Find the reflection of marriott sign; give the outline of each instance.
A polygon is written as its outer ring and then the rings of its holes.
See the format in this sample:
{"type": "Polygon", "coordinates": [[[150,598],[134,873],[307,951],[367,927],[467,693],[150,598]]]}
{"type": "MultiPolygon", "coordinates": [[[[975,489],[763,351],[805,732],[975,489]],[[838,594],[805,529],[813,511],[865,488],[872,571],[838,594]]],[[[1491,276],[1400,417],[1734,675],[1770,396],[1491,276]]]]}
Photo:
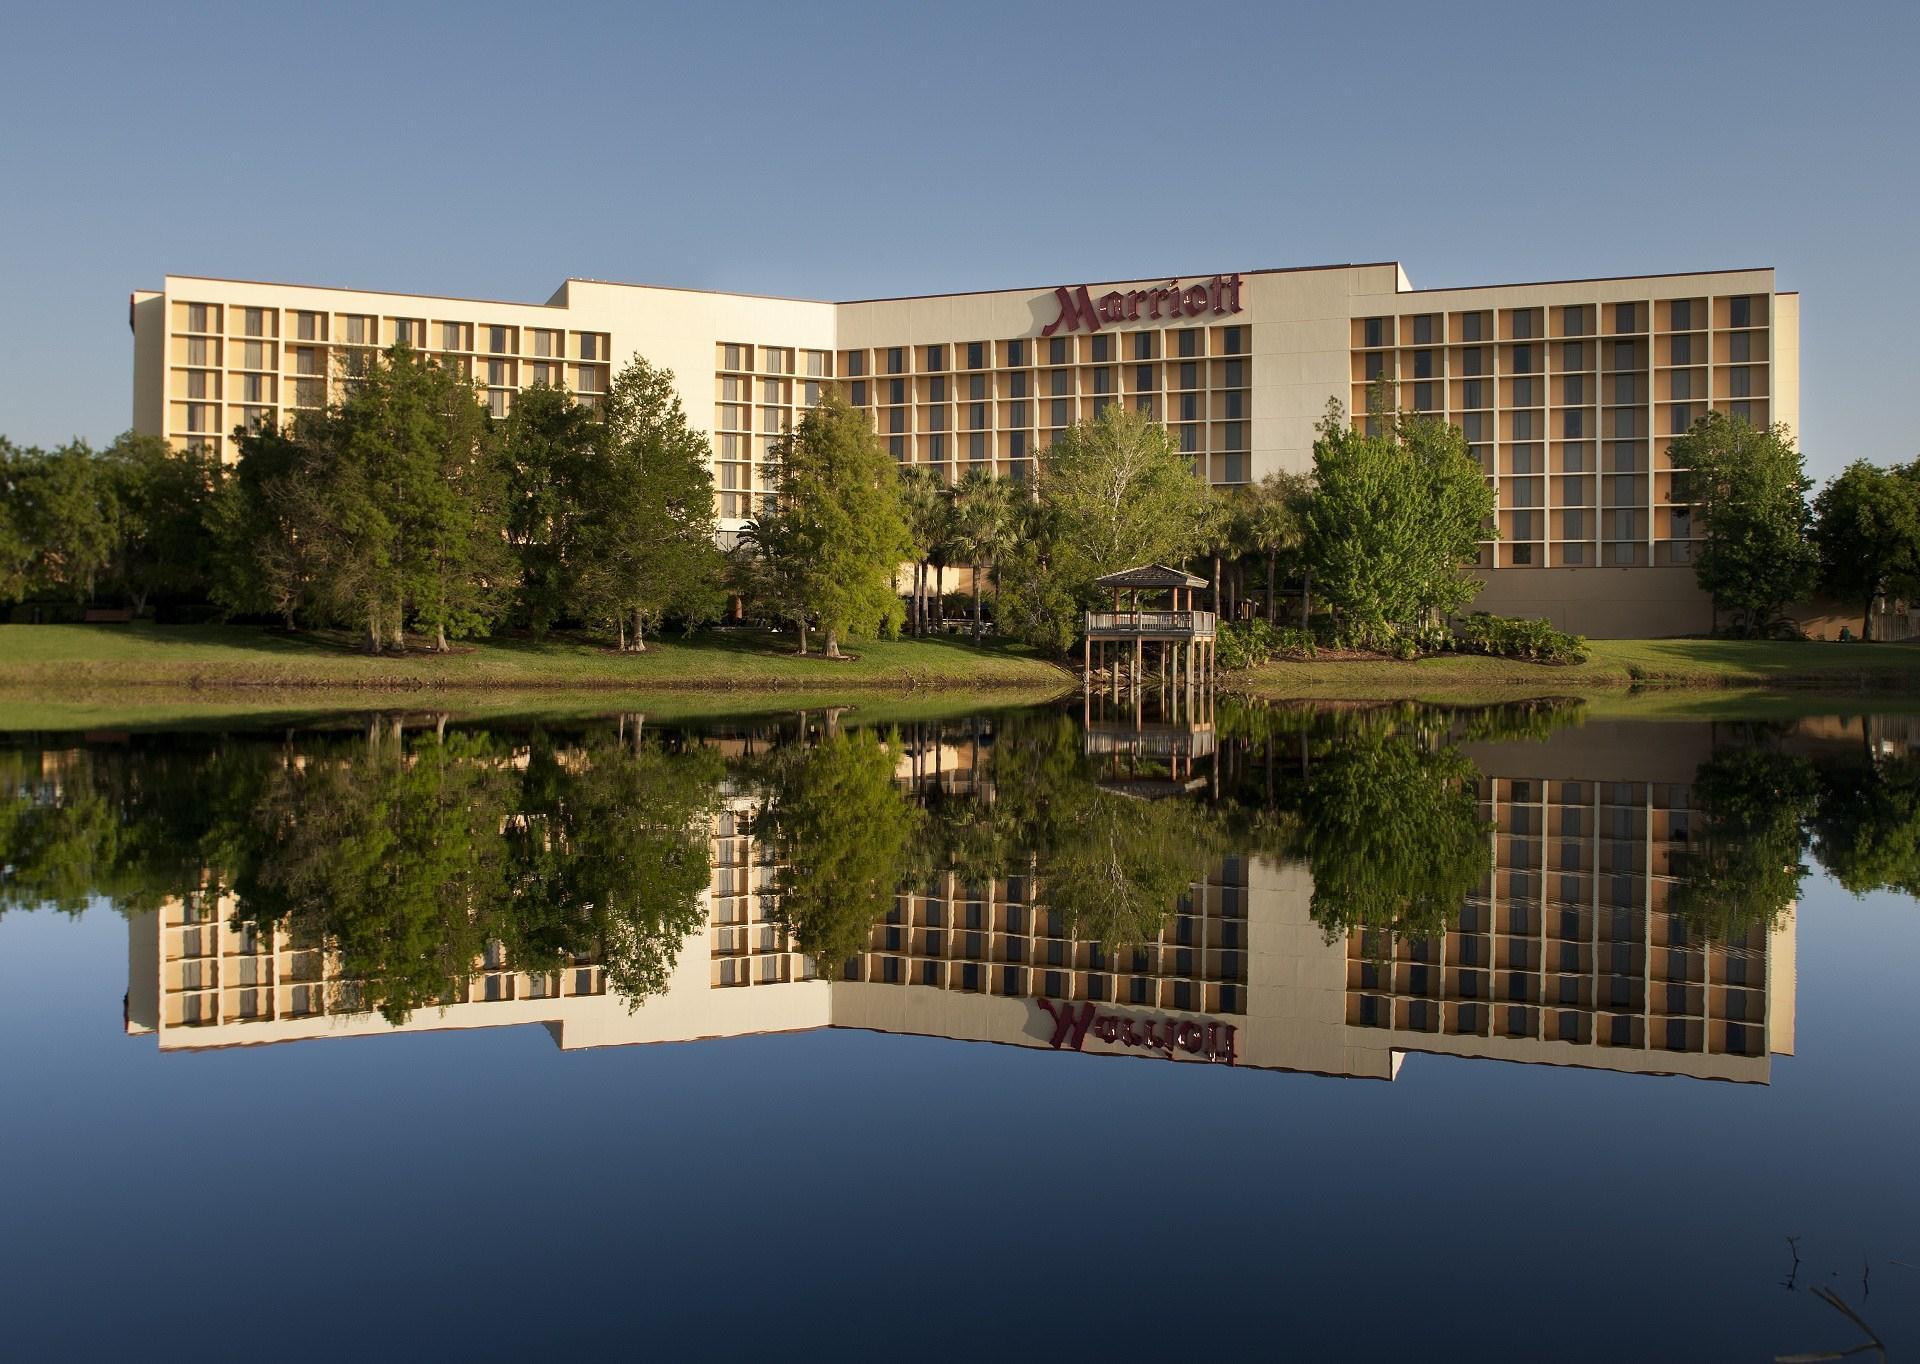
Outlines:
{"type": "Polygon", "coordinates": [[[1053,1020],[1054,1028],[1050,1043],[1056,1050],[1066,1043],[1079,1052],[1089,1032],[1101,1041],[1160,1052],[1172,1059],[1176,1050],[1210,1061],[1221,1061],[1231,1065],[1235,1060],[1235,1026],[1207,1020],[1139,1020],[1118,1015],[1098,1013],[1091,1002],[1081,1004],[1077,1011],[1071,1002],[1058,1002],[1043,998],[1037,1001],[1053,1020]]]}
{"type": "Polygon", "coordinates": [[[1169,280],[1165,286],[1146,290],[1111,291],[1092,299],[1085,284],[1072,289],[1062,286],[1054,291],[1060,310],[1059,317],[1042,329],[1042,336],[1050,336],[1064,325],[1070,333],[1083,325],[1095,333],[1105,326],[1138,320],[1144,307],[1148,319],[1195,317],[1207,312],[1221,315],[1242,312],[1240,300],[1241,278],[1237,272],[1230,276],[1215,275],[1208,283],[1181,287],[1177,280],[1169,280]]]}

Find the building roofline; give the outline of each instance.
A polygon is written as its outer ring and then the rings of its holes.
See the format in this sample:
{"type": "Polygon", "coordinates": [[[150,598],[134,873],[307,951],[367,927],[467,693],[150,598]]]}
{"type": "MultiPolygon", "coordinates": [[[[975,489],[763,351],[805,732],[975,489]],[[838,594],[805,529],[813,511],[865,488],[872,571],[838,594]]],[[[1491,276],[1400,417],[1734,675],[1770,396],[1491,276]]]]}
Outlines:
{"type": "Polygon", "coordinates": [[[1752,273],[1777,270],[1772,266],[1750,266],[1684,271],[1675,271],[1559,279],[1515,281],[1511,282],[1409,289],[1395,291],[1404,294],[1412,293],[1469,292],[1485,290],[1536,287],[1593,283],[1606,283],[1650,279],[1681,278],[1723,274],[1752,273]]]}
{"type": "MultiPolygon", "coordinates": [[[[1244,276],[1392,267],[1398,269],[1399,261],[1381,261],[1334,263],[1287,267],[1270,267],[1232,272],[1210,271],[1173,273],[1163,272],[1093,281],[1078,282],[1091,290],[1102,285],[1139,282],[1152,279],[1187,279],[1215,273],[1237,273],[1244,276]]],[[[942,293],[933,293],[838,300],[841,306],[856,304],[915,301],[923,299],[970,297],[999,293],[1015,293],[1048,291],[1060,286],[1056,283],[1030,286],[1013,286],[942,293]]]]}

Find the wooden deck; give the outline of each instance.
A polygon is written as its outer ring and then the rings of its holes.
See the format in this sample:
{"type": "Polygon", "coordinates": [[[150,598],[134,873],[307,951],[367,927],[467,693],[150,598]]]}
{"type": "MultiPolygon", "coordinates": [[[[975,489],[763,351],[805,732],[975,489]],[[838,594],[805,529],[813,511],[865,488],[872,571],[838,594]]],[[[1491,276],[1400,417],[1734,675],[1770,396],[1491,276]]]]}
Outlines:
{"type": "Polygon", "coordinates": [[[1182,609],[1142,609],[1130,611],[1087,612],[1085,620],[1085,633],[1090,638],[1160,640],[1182,641],[1215,638],[1217,625],[1216,614],[1210,611],[1182,609]]]}

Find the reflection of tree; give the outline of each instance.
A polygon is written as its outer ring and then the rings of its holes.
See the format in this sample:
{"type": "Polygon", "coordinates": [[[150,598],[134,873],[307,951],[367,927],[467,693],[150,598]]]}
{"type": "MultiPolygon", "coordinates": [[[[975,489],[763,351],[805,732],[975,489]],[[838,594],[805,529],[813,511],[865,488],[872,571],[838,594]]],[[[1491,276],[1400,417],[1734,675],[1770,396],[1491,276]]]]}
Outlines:
{"type": "Polygon", "coordinates": [[[604,964],[609,984],[634,1006],[665,989],[669,972],[686,938],[701,925],[698,897],[710,882],[709,822],[716,807],[724,763],[714,750],[698,746],[674,753],[649,740],[624,748],[614,736],[592,736],[577,748],[560,750],[542,735],[534,743],[521,784],[516,817],[507,826],[509,910],[501,929],[509,959],[521,970],[545,970],[589,954],[604,964]]]}
{"type": "Polygon", "coordinates": [[[1701,818],[1688,850],[1672,857],[1674,878],[1666,908],[1683,919],[1692,933],[1718,941],[1739,941],[1755,926],[1771,928],[1796,898],[1807,868],[1799,861],[1804,844],[1802,825],[1814,802],[1815,788],[1811,766],[1803,760],[1761,745],[1723,749],[1698,767],[1691,798],[1701,818]]]}
{"type": "Polygon", "coordinates": [[[237,856],[232,881],[243,917],[267,926],[285,922],[295,938],[330,947],[338,956],[338,973],[364,1003],[395,1023],[447,994],[452,984],[469,976],[491,940],[502,935],[496,922],[505,900],[504,847],[499,831],[509,811],[511,775],[484,734],[385,738],[376,728],[365,751],[338,745],[288,758],[267,777],[245,828],[227,841],[237,856]]]}
{"type": "Polygon", "coordinates": [[[1299,847],[1311,864],[1314,887],[1311,914],[1331,938],[1361,926],[1413,937],[1443,932],[1491,867],[1490,826],[1480,819],[1473,787],[1478,773],[1456,749],[1431,750],[1400,732],[1376,728],[1352,733],[1318,751],[1304,783],[1300,808],[1299,847]]]}
{"type": "Polygon", "coordinates": [[[775,918],[792,934],[800,949],[813,957],[821,975],[832,977],[847,959],[867,949],[873,925],[893,908],[895,894],[906,874],[910,842],[920,826],[921,814],[893,782],[898,746],[871,731],[833,732],[811,747],[796,745],[777,751],[769,763],[768,815],[779,863],[775,918]]]}
{"type": "Polygon", "coordinates": [[[1817,812],[1811,822],[1813,849],[1823,866],[1848,890],[1857,895],[1880,889],[1893,889],[1920,896],[1920,758],[1908,756],[1869,762],[1865,767],[1840,767],[1822,772],[1817,812]]]}

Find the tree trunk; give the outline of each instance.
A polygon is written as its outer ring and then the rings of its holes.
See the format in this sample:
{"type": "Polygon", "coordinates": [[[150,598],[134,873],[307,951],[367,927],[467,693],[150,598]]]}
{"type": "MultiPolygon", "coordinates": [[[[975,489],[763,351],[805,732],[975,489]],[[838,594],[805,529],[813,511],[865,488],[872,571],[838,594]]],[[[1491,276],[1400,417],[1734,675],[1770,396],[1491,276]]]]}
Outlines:
{"type": "Polygon", "coordinates": [[[1270,626],[1277,625],[1277,554],[1270,552],[1267,556],[1267,588],[1266,619],[1270,626]]]}
{"type": "Polygon", "coordinates": [[[826,632],[826,643],[825,656],[829,659],[839,659],[843,657],[839,649],[837,629],[829,628],[826,632]]]}
{"type": "Polygon", "coordinates": [[[645,652],[647,647],[644,638],[644,620],[641,608],[635,607],[632,614],[633,625],[632,644],[632,652],[645,652]]]}
{"type": "Polygon", "coordinates": [[[974,643],[978,644],[982,633],[982,565],[976,560],[973,565],[973,615],[972,638],[974,643]]]}
{"type": "Polygon", "coordinates": [[[799,655],[803,657],[808,654],[808,626],[803,618],[798,624],[799,644],[799,655]]]}
{"type": "Polygon", "coordinates": [[[1311,570],[1303,570],[1303,581],[1300,614],[1300,626],[1303,630],[1309,628],[1309,623],[1311,595],[1311,570]]]}
{"type": "Polygon", "coordinates": [[[1212,557],[1212,582],[1211,586],[1212,608],[1217,618],[1223,615],[1222,592],[1222,573],[1221,556],[1216,552],[1212,557]]]}
{"type": "Polygon", "coordinates": [[[444,654],[450,651],[444,623],[436,623],[436,638],[434,648],[436,652],[444,654]]]}
{"type": "Polygon", "coordinates": [[[1870,590],[1867,596],[1863,616],[1863,625],[1861,636],[1862,642],[1872,642],[1872,614],[1878,592],[1870,590]]]}
{"type": "Polygon", "coordinates": [[[367,653],[380,654],[382,647],[381,613],[377,607],[369,610],[365,648],[367,653]]]}

